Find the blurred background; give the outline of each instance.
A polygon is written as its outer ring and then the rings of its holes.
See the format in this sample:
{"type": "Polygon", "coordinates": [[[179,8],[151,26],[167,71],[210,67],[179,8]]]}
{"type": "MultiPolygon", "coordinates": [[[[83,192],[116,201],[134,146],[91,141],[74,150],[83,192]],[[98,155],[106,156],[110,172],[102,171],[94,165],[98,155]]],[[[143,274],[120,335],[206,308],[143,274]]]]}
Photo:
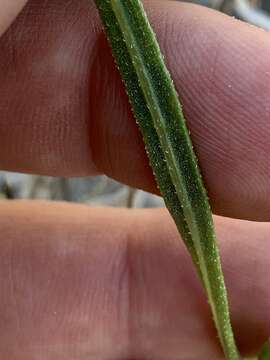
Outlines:
{"type": "MultiPolygon", "coordinates": [[[[60,200],[84,203],[91,205],[103,205],[127,207],[153,207],[163,205],[162,199],[156,196],[129,187],[114,181],[104,176],[85,178],[75,178],[71,179],[63,178],[55,178],[12,173],[2,171],[0,174],[0,198],[5,199],[37,199],[60,200]]],[[[188,2],[192,2],[213,8],[268,30],[270,30],[270,0],[185,0],[188,2]]]]}

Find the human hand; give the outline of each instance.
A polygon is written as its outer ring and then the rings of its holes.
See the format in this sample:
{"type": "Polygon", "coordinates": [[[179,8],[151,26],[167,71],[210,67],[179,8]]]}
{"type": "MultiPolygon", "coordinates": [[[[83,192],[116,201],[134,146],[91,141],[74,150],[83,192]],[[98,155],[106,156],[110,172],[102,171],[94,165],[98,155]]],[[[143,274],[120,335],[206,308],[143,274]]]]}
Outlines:
{"type": "MultiPolygon", "coordinates": [[[[0,263],[0,358],[7,359],[167,359],[171,360],[190,359],[223,359],[206,301],[187,254],[165,209],[152,210],[94,209],[86,206],[32,202],[2,202],[0,208],[1,240],[0,263]]],[[[138,130],[132,118],[122,84],[112,59],[93,4],[87,0],[65,2],[36,0],[29,3],[12,27],[0,40],[0,114],[1,168],[53,175],[76,176],[103,173],[122,181],[149,191],[156,191],[138,130]]],[[[268,122],[269,74],[269,34],[206,9],[183,4],[153,0],[145,3],[180,94],[215,212],[219,214],[253,220],[269,221],[269,171],[268,146],[270,135],[268,122]]],[[[270,334],[270,317],[267,313],[270,293],[267,284],[270,245],[266,240],[270,231],[270,224],[215,217],[231,304],[233,324],[241,350],[248,352],[256,349],[270,334]]],[[[8,24],[4,18],[0,24],[8,24]]]]}

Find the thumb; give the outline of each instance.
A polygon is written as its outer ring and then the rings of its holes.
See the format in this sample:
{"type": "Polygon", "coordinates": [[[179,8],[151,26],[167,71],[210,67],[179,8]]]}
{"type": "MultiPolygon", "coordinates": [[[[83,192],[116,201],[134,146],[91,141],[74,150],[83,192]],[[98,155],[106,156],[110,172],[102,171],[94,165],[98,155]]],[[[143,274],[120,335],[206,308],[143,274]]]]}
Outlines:
{"type": "Polygon", "coordinates": [[[19,13],[25,4],[26,4],[27,0],[0,0],[0,36],[4,33],[9,26],[19,13]]]}

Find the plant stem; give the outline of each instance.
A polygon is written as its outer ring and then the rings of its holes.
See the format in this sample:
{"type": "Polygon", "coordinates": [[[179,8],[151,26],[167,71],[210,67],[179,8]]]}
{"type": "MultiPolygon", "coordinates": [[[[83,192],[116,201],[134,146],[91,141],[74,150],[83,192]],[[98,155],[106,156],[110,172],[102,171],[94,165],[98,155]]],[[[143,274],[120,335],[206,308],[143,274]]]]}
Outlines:
{"type": "Polygon", "coordinates": [[[152,117],[139,84],[139,81],[130,56],[114,13],[111,8],[110,1],[95,0],[108,35],[115,59],[117,59],[117,65],[119,69],[126,86],[126,90],[137,122],[143,134],[146,151],[148,156],[157,181],[158,187],[163,195],[166,205],[169,209],[179,229],[181,229],[183,239],[199,272],[200,272],[199,261],[193,243],[190,232],[185,221],[182,206],[179,206],[179,201],[173,184],[170,176],[167,170],[167,166],[163,152],[160,146],[159,139],[152,122],[152,117]]]}
{"type": "Polygon", "coordinates": [[[230,321],[228,302],[210,208],[207,196],[194,153],[177,94],[168,71],[165,66],[157,41],[139,0],[95,0],[112,47],[113,53],[125,83],[127,92],[136,118],[141,129],[149,158],[158,184],[167,206],[190,252],[206,290],[218,333],[227,360],[236,360],[240,359],[235,343],[230,321]]]}

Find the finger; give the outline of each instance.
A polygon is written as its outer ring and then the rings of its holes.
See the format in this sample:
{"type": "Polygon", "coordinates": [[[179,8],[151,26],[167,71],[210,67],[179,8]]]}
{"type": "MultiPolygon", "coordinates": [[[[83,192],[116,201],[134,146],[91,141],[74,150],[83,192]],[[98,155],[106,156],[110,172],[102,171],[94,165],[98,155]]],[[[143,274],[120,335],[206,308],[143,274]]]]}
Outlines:
{"type": "Polygon", "coordinates": [[[13,1],[7,0],[0,0],[0,36],[1,36],[18,14],[21,10],[27,1],[28,0],[11,0],[13,1]]]}
{"type": "MultiPolygon", "coordinates": [[[[118,72],[115,67],[93,3],[86,0],[63,2],[52,0],[48,2],[30,1],[16,23],[0,42],[0,139],[1,143],[0,166],[6,169],[57,175],[77,176],[102,172],[119,180],[154,192],[156,188],[146,157],[141,137],[131,113],[118,72]]],[[[219,214],[261,220],[269,220],[270,177],[269,140],[270,136],[269,117],[269,103],[270,88],[269,76],[270,37],[268,33],[204,8],[174,2],[158,1],[145,1],[146,7],[179,92],[214,210],[219,214]]]]}
{"type": "MultiPolygon", "coordinates": [[[[219,360],[223,359],[212,322],[207,302],[189,258],[170,218],[165,210],[131,210],[90,208],[78,205],[19,202],[2,202],[0,206],[1,246],[0,259],[0,358],[18,360],[42,358],[47,359],[134,359],[206,359],[219,360]]],[[[270,333],[270,316],[268,312],[270,291],[266,283],[269,272],[270,245],[268,241],[270,224],[218,218],[216,222],[230,300],[234,328],[242,353],[250,353],[257,349],[270,333]]]]}

